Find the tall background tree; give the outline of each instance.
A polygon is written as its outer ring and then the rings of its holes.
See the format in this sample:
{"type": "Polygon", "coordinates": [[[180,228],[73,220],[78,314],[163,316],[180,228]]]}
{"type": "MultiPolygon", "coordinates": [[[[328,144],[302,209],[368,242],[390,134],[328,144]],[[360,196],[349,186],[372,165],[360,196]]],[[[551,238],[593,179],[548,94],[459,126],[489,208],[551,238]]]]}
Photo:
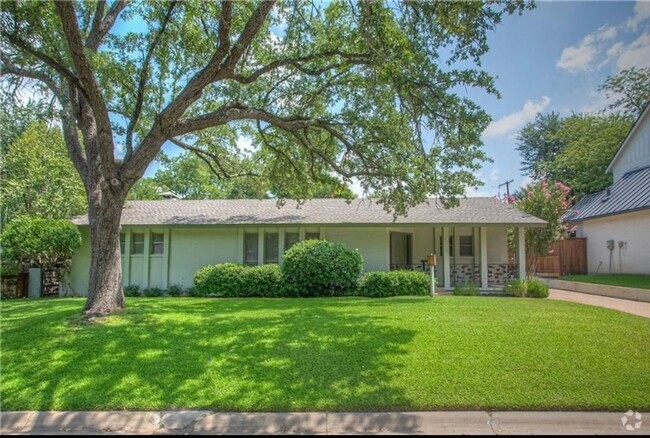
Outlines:
{"type": "Polygon", "coordinates": [[[120,265],[119,231],[121,212],[129,190],[141,177],[167,140],[210,161],[215,172],[225,178],[256,175],[238,164],[244,152],[234,140],[242,136],[252,138],[264,174],[280,192],[308,194],[308,185],[333,172],[346,181],[356,178],[389,210],[399,215],[431,194],[439,195],[446,205],[452,205],[467,185],[481,185],[474,173],[485,158],[480,137],[490,117],[472,101],[450,91],[463,86],[477,87],[496,94],[492,78],[479,68],[481,56],[488,50],[487,37],[504,15],[522,11],[526,6],[522,1],[470,2],[359,2],[337,1],[320,4],[299,0],[236,1],[204,2],[195,1],[115,2],[3,2],[0,22],[2,75],[10,82],[27,78],[45,85],[61,106],[61,121],[68,152],[84,184],[87,195],[91,242],[90,276],[86,314],[106,314],[124,305],[120,265]]]}
{"type": "Polygon", "coordinates": [[[607,99],[614,99],[608,106],[609,110],[622,113],[635,118],[639,116],[644,108],[650,100],[650,67],[636,69],[638,68],[634,68],[624,70],[617,74],[609,77],[606,80],[598,89],[605,92],[607,99]]]}
{"type": "Polygon", "coordinates": [[[47,219],[67,219],[86,211],[86,202],[83,184],[68,156],[66,146],[60,129],[56,127],[48,127],[45,122],[37,122],[32,124],[20,135],[4,149],[0,151],[0,173],[2,180],[0,187],[0,224],[4,226],[13,219],[20,216],[28,216],[47,219]]]}
{"type": "Polygon", "coordinates": [[[527,124],[518,132],[516,140],[517,142],[517,148],[522,158],[521,162],[522,166],[521,171],[534,179],[540,179],[546,177],[548,170],[548,166],[556,157],[565,145],[557,135],[562,126],[562,119],[558,113],[554,112],[549,113],[538,113],[534,121],[527,124]]]}

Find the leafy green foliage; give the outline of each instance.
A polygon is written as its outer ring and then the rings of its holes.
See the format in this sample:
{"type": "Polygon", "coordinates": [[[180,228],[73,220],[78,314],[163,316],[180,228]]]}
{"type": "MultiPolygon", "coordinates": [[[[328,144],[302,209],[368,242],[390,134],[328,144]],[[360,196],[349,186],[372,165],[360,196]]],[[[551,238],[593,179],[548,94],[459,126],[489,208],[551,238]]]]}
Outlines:
{"type": "Polygon", "coordinates": [[[142,296],[139,285],[128,285],[124,287],[124,296],[127,297],[138,297],[142,296]]]}
{"type": "Polygon", "coordinates": [[[525,297],[527,289],[527,283],[525,279],[515,279],[507,282],[505,289],[506,294],[517,297],[525,297]]]}
{"type": "Polygon", "coordinates": [[[532,298],[547,298],[549,295],[549,287],[543,282],[536,278],[532,278],[527,281],[527,287],[526,296],[532,298]]]}
{"type": "Polygon", "coordinates": [[[530,184],[523,189],[515,204],[518,209],[547,221],[547,225],[543,227],[529,228],[525,229],[525,238],[526,252],[531,255],[527,269],[528,274],[533,271],[537,256],[543,256],[547,254],[549,245],[554,241],[562,237],[564,233],[568,231],[568,225],[561,217],[571,205],[573,198],[570,194],[571,189],[560,182],[549,184],[546,180],[539,183],[530,184]]]}
{"type": "Polygon", "coordinates": [[[285,252],[282,264],[282,271],[286,288],[291,296],[310,297],[348,295],[354,293],[360,275],[363,268],[363,260],[359,250],[351,248],[344,244],[322,240],[305,240],[294,245],[285,252]]]}
{"type": "Polygon", "coordinates": [[[65,144],[59,128],[48,128],[44,121],[31,125],[4,150],[0,162],[0,173],[2,173],[2,183],[0,187],[1,222],[6,223],[19,216],[26,215],[49,219],[67,219],[86,210],[86,198],[82,182],[68,156],[65,144]]]}
{"type": "Polygon", "coordinates": [[[371,297],[410,296],[426,295],[430,294],[431,288],[431,280],[430,275],[417,271],[398,270],[394,271],[379,271],[369,272],[363,275],[360,280],[357,295],[371,297]]]}
{"type": "Polygon", "coordinates": [[[195,275],[194,280],[196,292],[195,296],[243,297],[282,297],[284,290],[281,271],[279,266],[270,264],[251,267],[233,263],[209,265],[199,269],[195,275]]]}
{"type": "Polygon", "coordinates": [[[538,179],[546,177],[548,171],[547,167],[553,162],[555,158],[562,150],[566,145],[557,135],[562,126],[563,122],[559,114],[554,112],[548,113],[538,113],[534,121],[530,122],[523,127],[517,135],[517,149],[520,153],[522,158],[522,166],[521,171],[525,174],[530,176],[534,179],[538,179]]]}
{"type": "Polygon", "coordinates": [[[615,75],[608,77],[604,83],[599,88],[600,91],[605,91],[607,98],[615,98],[614,102],[610,103],[608,108],[636,118],[650,101],[650,67],[640,68],[632,67],[632,68],[624,70],[615,75]]]}
{"type": "Polygon", "coordinates": [[[172,285],[168,287],[167,291],[166,291],[169,296],[174,297],[179,297],[183,295],[184,291],[182,287],[178,285],[172,285]]]}
{"type": "Polygon", "coordinates": [[[476,296],[480,295],[480,288],[476,284],[472,283],[459,283],[454,287],[453,294],[457,296],[476,296]]]}
{"type": "Polygon", "coordinates": [[[605,171],[632,125],[632,118],[615,114],[601,116],[577,114],[564,119],[556,137],[564,146],[561,152],[557,154],[554,160],[546,164],[547,174],[550,181],[560,181],[571,188],[576,200],[581,199],[584,195],[603,190],[612,184],[612,176],[605,171]]]}
{"type": "Polygon", "coordinates": [[[5,227],[0,237],[3,258],[19,261],[30,261],[46,269],[53,269],[67,263],[71,258],[75,250],[81,246],[81,235],[76,226],[66,220],[43,219],[28,217],[23,217],[14,220],[5,227]]]}

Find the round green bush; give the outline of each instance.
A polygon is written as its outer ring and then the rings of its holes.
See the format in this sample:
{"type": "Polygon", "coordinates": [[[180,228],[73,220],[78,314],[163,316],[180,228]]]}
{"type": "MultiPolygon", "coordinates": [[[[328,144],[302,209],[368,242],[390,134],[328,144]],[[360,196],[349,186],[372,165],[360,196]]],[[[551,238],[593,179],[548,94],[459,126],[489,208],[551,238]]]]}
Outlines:
{"type": "Polygon", "coordinates": [[[476,284],[472,283],[460,283],[455,286],[453,291],[453,295],[460,296],[480,296],[480,288],[476,284]]]}
{"type": "Polygon", "coordinates": [[[526,296],[532,298],[547,298],[549,295],[549,287],[544,283],[537,279],[534,278],[527,281],[527,289],[526,296]]]}
{"type": "Polygon", "coordinates": [[[279,266],[270,264],[251,267],[232,263],[205,266],[198,270],[194,278],[195,287],[193,292],[195,296],[243,297],[279,297],[284,296],[284,292],[282,274],[279,266]]]}
{"type": "Polygon", "coordinates": [[[311,297],[348,295],[354,293],[363,267],[363,260],[359,251],[343,244],[322,240],[305,240],[294,245],[285,252],[281,269],[289,296],[311,297]]]}
{"type": "Polygon", "coordinates": [[[426,295],[430,294],[431,289],[431,279],[430,275],[423,272],[415,271],[398,270],[389,272],[383,271],[370,272],[363,275],[359,283],[358,295],[370,297],[380,297],[420,295],[426,295]]]}

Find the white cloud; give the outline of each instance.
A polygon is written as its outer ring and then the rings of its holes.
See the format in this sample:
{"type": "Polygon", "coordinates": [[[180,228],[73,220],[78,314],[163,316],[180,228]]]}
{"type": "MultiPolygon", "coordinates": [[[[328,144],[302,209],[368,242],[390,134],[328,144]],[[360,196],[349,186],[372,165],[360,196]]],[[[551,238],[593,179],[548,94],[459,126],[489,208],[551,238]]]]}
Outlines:
{"type": "Polygon", "coordinates": [[[498,181],[500,177],[500,171],[498,168],[494,168],[489,174],[489,179],[492,181],[498,181]]]}
{"type": "Polygon", "coordinates": [[[617,28],[613,26],[603,26],[600,28],[584,37],[580,44],[576,46],[571,46],[564,49],[559,59],[556,63],[557,67],[573,72],[591,70],[595,67],[594,63],[602,50],[605,42],[615,38],[618,34],[617,28]]]}
{"type": "Polygon", "coordinates": [[[618,58],[616,62],[617,68],[620,70],[628,69],[632,67],[642,68],[650,66],[650,32],[645,32],[630,44],[616,49],[618,52],[618,58]]]}
{"type": "Polygon", "coordinates": [[[530,100],[526,101],[521,110],[510,114],[492,122],[483,133],[484,137],[491,138],[504,136],[517,130],[523,126],[528,122],[534,119],[537,113],[545,110],[550,103],[551,99],[547,96],[543,96],[541,101],[535,102],[530,100]]]}
{"type": "Polygon", "coordinates": [[[530,176],[526,176],[521,182],[520,184],[520,188],[524,188],[528,185],[534,182],[533,180],[530,176]]]}
{"type": "Polygon", "coordinates": [[[642,1],[640,0],[636,2],[634,9],[634,15],[628,19],[626,24],[629,29],[636,31],[639,24],[646,20],[650,18],[650,1],[642,1]]]}
{"type": "Polygon", "coordinates": [[[244,152],[244,153],[248,152],[252,152],[255,149],[250,138],[246,137],[239,137],[236,142],[236,144],[240,151],[244,152]]]}

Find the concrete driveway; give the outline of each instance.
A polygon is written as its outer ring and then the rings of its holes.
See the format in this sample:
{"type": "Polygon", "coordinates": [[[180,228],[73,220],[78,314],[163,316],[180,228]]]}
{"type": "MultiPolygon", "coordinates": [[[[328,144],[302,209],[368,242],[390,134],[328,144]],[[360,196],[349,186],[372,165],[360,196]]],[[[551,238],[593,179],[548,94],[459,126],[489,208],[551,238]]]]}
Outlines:
{"type": "Polygon", "coordinates": [[[641,302],[628,300],[581,293],[556,289],[551,289],[549,297],[550,299],[574,302],[584,304],[608,308],[645,317],[650,319],[650,303],[641,302]]]}

